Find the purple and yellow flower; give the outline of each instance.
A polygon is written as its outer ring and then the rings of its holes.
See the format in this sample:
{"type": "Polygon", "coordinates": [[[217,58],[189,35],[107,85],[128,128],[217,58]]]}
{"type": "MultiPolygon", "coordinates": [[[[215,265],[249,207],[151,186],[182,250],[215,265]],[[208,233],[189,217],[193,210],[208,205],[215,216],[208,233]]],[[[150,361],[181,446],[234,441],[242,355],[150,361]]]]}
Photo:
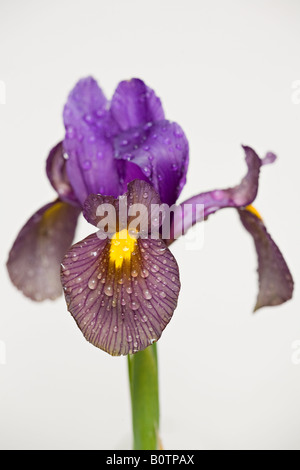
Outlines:
{"type": "MultiPolygon", "coordinates": [[[[131,229],[132,216],[129,210],[137,203],[147,208],[147,227],[151,226],[153,206],[174,206],[185,184],[189,157],[188,141],[180,125],[165,119],[161,101],[145,83],[137,79],[121,82],[109,103],[94,79],[88,78],[79,81],[70,94],[64,109],[65,137],[50,153],[47,162],[47,174],[58,195],[58,199],[37,212],[22,229],[10,253],[8,268],[13,283],[29,297],[35,300],[54,299],[64,291],[69,310],[88,341],[113,355],[131,354],[144,349],[159,339],[175,310],[180,289],[179,269],[168,247],[191,226],[200,221],[197,206],[204,204],[204,218],[223,208],[236,208],[243,225],[253,238],[258,255],[259,293],[255,309],[265,306],[278,305],[290,299],[293,291],[293,280],[283,256],[267,231],[261,217],[252,205],[257,195],[259,175],[262,166],[275,160],[275,156],[269,152],[263,160],[249,147],[244,147],[248,172],[237,187],[204,192],[178,205],[170,220],[170,237],[164,237],[161,229],[158,237],[153,238],[150,230],[131,229]],[[87,221],[98,228],[101,220],[98,207],[110,205],[118,216],[125,199],[127,203],[121,225],[118,217],[104,238],[95,233],[71,247],[78,217],[82,210],[87,221]]],[[[157,227],[161,227],[162,221],[159,217],[157,227]]]]}

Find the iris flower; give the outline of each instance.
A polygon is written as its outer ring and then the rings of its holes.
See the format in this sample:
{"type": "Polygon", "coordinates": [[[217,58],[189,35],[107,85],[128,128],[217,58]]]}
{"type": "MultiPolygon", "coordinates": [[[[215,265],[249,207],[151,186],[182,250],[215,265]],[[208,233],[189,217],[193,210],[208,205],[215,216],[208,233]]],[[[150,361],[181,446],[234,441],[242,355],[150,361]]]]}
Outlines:
{"type": "MultiPolygon", "coordinates": [[[[18,236],[10,253],[7,266],[12,282],[27,296],[37,301],[56,298],[64,291],[69,310],[87,340],[112,355],[127,355],[143,350],[158,340],[171,318],[176,307],[180,288],[178,265],[168,247],[191,226],[200,221],[197,209],[199,204],[204,204],[204,219],[223,208],[233,208],[237,210],[243,225],[253,238],[258,256],[259,291],[255,309],[265,306],[278,305],[290,299],[293,291],[293,280],[283,256],[268,232],[261,217],[252,205],[257,195],[259,176],[262,166],[275,161],[275,155],[269,153],[261,160],[252,148],[244,147],[247,169],[246,175],[236,187],[201,193],[178,205],[170,220],[170,237],[151,238],[150,233],[129,230],[132,219],[130,208],[135,204],[144,204],[151,218],[153,205],[165,204],[171,206],[176,203],[185,184],[189,157],[188,141],[180,125],[165,119],[161,101],[143,81],[136,79],[121,82],[109,103],[95,80],[90,77],[79,81],[70,94],[64,109],[65,138],[51,150],[47,162],[47,175],[58,195],[56,200],[40,209],[27,223],[18,236]],[[103,240],[97,232],[71,247],[77,221],[81,211],[88,222],[98,228],[102,218],[98,215],[99,206],[110,204],[119,215],[124,199],[127,204],[122,225],[117,222],[111,232],[103,240]]],[[[159,218],[158,227],[163,223],[159,218]]]]}

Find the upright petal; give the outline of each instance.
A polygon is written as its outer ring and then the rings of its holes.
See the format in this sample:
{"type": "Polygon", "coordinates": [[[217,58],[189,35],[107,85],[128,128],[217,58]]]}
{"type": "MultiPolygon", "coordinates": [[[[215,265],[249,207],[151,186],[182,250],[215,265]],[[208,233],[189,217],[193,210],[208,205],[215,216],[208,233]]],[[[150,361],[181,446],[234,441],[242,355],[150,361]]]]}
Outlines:
{"type": "Polygon", "coordinates": [[[70,182],[76,193],[78,199],[82,205],[88,194],[97,193],[107,194],[116,196],[120,193],[118,172],[114,160],[114,152],[111,142],[111,137],[119,131],[119,127],[113,118],[111,113],[107,106],[107,102],[96,81],[90,77],[80,80],[70,94],[64,110],[64,121],[66,129],[66,134],[63,146],[68,155],[67,172],[70,182]]]}
{"type": "Polygon", "coordinates": [[[203,219],[202,215],[206,218],[220,209],[232,207],[238,208],[250,205],[256,197],[258,189],[259,176],[261,166],[267,164],[272,163],[275,159],[274,154],[268,153],[262,161],[253,149],[249,147],[243,146],[246,157],[246,162],[248,169],[247,173],[240,183],[234,187],[226,189],[219,189],[207,192],[201,193],[187,200],[180,205],[175,213],[171,230],[172,236],[168,243],[169,244],[187,231],[193,225],[203,219]],[[197,209],[203,204],[203,212],[197,209]]]}
{"type": "Polygon", "coordinates": [[[11,250],[7,264],[9,274],[14,285],[28,297],[33,300],[40,301],[47,299],[53,300],[62,294],[62,288],[60,280],[60,264],[66,252],[72,243],[80,210],[74,206],[58,200],[43,207],[28,221],[19,234],[11,250]]]}
{"type": "Polygon", "coordinates": [[[292,298],[294,283],[288,267],[278,247],[272,239],[267,230],[262,220],[254,211],[250,211],[246,209],[240,209],[238,212],[243,225],[253,238],[257,253],[258,259],[259,291],[255,311],[262,307],[279,305],[292,298]]]}
{"type": "Polygon", "coordinates": [[[155,95],[154,91],[145,84],[142,80],[135,78],[128,81],[122,81],[118,86],[113,96],[111,104],[111,108],[113,116],[120,126],[121,130],[125,131],[133,127],[136,127],[145,124],[149,122],[163,120],[164,118],[164,113],[160,99],[155,95]]]}
{"type": "Polygon", "coordinates": [[[154,187],[159,194],[162,202],[171,205],[175,203],[179,196],[185,184],[189,158],[189,151],[188,142],[182,130],[178,124],[167,121],[161,121],[154,123],[149,123],[143,126],[131,129],[118,135],[114,140],[115,154],[116,158],[120,160],[126,160],[139,167],[143,175],[154,187]]]}
{"type": "Polygon", "coordinates": [[[69,181],[66,171],[66,160],[64,157],[64,151],[62,142],[59,142],[50,152],[47,161],[46,165],[46,169],[47,175],[53,187],[57,192],[59,196],[62,201],[67,202],[71,204],[78,204],[74,191],[69,181]]]}

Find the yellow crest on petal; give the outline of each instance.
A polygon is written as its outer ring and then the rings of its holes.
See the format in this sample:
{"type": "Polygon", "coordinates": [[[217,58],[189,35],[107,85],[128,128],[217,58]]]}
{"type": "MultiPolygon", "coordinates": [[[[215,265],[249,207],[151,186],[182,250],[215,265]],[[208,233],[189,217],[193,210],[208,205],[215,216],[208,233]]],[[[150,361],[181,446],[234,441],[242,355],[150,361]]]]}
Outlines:
{"type": "Polygon", "coordinates": [[[251,213],[255,215],[256,217],[262,221],[263,221],[263,220],[260,214],[252,205],[249,205],[245,207],[245,211],[246,210],[251,213]]]}
{"type": "Polygon", "coordinates": [[[109,257],[110,255],[110,261],[114,263],[116,268],[117,269],[121,268],[124,261],[127,262],[131,260],[131,256],[135,248],[136,244],[136,238],[135,238],[129,234],[128,230],[124,229],[119,232],[115,233],[111,240],[110,252],[109,257]]]}

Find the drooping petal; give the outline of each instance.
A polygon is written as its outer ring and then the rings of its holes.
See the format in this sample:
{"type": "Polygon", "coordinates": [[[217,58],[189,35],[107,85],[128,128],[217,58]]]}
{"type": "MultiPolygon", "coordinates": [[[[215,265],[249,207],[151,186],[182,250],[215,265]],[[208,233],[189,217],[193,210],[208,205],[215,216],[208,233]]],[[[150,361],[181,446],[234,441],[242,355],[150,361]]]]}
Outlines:
{"type": "Polygon", "coordinates": [[[242,179],[241,183],[234,187],[226,189],[219,189],[212,191],[201,193],[187,200],[181,204],[175,212],[171,229],[171,239],[167,242],[169,244],[187,231],[193,225],[219,210],[225,208],[233,207],[237,208],[244,207],[251,204],[256,197],[258,189],[259,174],[261,166],[267,164],[272,163],[276,158],[274,154],[268,153],[262,161],[253,149],[249,147],[243,146],[246,157],[246,162],[248,169],[246,176],[242,179]],[[198,209],[203,205],[203,210],[198,209]]]}
{"type": "Polygon", "coordinates": [[[57,192],[61,200],[73,204],[77,204],[77,199],[75,195],[74,191],[69,181],[66,171],[66,159],[64,158],[64,154],[63,143],[59,142],[50,152],[47,161],[46,165],[46,169],[47,175],[53,187],[57,192]]]}
{"type": "Polygon", "coordinates": [[[76,193],[78,199],[82,205],[88,194],[95,193],[107,194],[117,196],[120,192],[120,184],[118,172],[114,160],[114,150],[111,141],[112,136],[119,132],[119,128],[107,106],[107,102],[96,81],[90,77],[80,80],[70,94],[64,110],[64,121],[66,129],[66,135],[64,141],[64,148],[68,155],[67,166],[67,172],[70,182],[76,193]]]}
{"type": "Polygon", "coordinates": [[[62,294],[62,288],[60,280],[60,265],[63,257],[71,245],[73,240],[78,217],[81,210],[73,206],[59,200],[43,207],[28,221],[19,234],[11,250],[7,264],[9,274],[14,285],[32,300],[41,301],[48,299],[54,300],[62,294]]]}
{"type": "Polygon", "coordinates": [[[115,155],[119,160],[126,160],[138,166],[145,177],[154,187],[159,194],[162,202],[171,205],[177,200],[185,184],[189,158],[189,151],[188,142],[182,130],[178,124],[167,121],[161,121],[154,123],[149,123],[143,126],[129,130],[120,134],[114,139],[115,155]]]}
{"type": "Polygon", "coordinates": [[[125,131],[133,127],[136,127],[150,122],[162,120],[164,119],[164,113],[160,99],[155,95],[154,91],[145,84],[142,80],[135,78],[128,81],[124,81],[120,82],[113,96],[111,103],[111,108],[113,116],[120,126],[121,130],[125,131]]]}
{"type": "Polygon", "coordinates": [[[294,282],[286,262],[278,247],[272,239],[267,230],[261,218],[257,216],[255,212],[244,209],[238,210],[240,218],[244,226],[253,238],[257,253],[258,259],[259,291],[255,311],[262,307],[279,305],[292,298],[294,282]]]}
{"type": "Polygon", "coordinates": [[[176,307],[180,286],[178,267],[174,258],[162,240],[135,240],[134,245],[134,250],[129,258],[125,258],[121,266],[115,262],[111,249],[113,242],[108,239],[102,241],[94,234],[72,247],[63,261],[62,278],[68,308],[85,337],[89,342],[112,355],[122,355],[131,354],[144,349],[155,341],[159,339],[164,329],[170,320],[176,307]]]}

